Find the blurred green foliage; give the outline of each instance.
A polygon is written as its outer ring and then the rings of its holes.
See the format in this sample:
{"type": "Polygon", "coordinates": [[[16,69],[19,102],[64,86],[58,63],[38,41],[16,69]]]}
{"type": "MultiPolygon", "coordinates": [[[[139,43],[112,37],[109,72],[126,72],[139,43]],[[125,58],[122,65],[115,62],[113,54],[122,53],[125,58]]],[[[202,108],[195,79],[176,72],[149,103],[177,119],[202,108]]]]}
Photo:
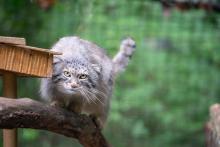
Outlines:
{"type": "MultiPolygon", "coordinates": [[[[142,0],[130,1],[132,0],[111,0],[107,1],[95,0],[60,0],[50,9],[46,11],[41,9],[31,1],[4,0],[6,1],[0,1],[0,20],[1,24],[0,35],[25,37],[29,45],[48,48],[62,36],[77,35],[94,42],[106,49],[111,57],[117,52],[120,41],[123,37],[131,36],[137,41],[137,50],[127,70],[117,78],[111,108],[110,116],[106,127],[104,133],[113,146],[120,147],[141,147],[145,146],[154,147],[182,147],[205,146],[204,126],[208,119],[210,105],[219,101],[220,91],[220,48],[219,40],[220,38],[220,15],[214,13],[201,10],[190,10],[182,12],[172,8],[169,16],[165,16],[161,5],[158,1],[142,0]]],[[[53,147],[72,146],[78,144],[70,139],[57,135],[43,131],[38,131],[25,129],[20,129],[19,134],[19,145],[25,147],[32,146],[53,147]]],[[[20,78],[19,81],[19,97],[26,97],[39,98],[38,90],[39,82],[35,79],[20,78]]]]}

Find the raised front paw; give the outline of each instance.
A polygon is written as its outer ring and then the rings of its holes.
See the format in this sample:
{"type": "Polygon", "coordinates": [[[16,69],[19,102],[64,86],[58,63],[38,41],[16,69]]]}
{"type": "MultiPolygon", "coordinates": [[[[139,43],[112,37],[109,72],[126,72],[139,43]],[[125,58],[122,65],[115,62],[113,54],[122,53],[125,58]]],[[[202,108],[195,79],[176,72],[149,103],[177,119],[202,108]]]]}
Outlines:
{"type": "Polygon", "coordinates": [[[136,47],[136,43],[135,42],[132,38],[129,37],[125,39],[121,42],[121,47],[120,47],[122,51],[123,49],[124,53],[125,54],[128,56],[131,56],[134,51],[136,47]]]}

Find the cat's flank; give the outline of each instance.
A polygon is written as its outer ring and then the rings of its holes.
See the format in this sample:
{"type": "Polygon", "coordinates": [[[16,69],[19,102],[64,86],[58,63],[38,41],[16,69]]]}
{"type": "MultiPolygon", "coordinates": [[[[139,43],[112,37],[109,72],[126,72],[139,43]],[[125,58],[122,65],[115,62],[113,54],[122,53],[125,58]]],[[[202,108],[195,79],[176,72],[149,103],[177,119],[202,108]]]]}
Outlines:
{"type": "Polygon", "coordinates": [[[52,105],[62,107],[74,112],[79,113],[83,112],[88,114],[94,117],[98,126],[102,128],[105,123],[107,118],[114,81],[115,77],[119,72],[124,70],[127,65],[129,60],[132,55],[135,48],[135,42],[130,38],[125,39],[121,43],[120,49],[116,56],[112,59],[108,57],[103,49],[99,47],[95,44],[77,37],[64,37],[59,40],[50,50],[60,52],[63,54],[61,55],[55,55],[53,62],[53,74],[51,78],[45,78],[41,80],[41,94],[44,99],[49,100],[52,105]]]}

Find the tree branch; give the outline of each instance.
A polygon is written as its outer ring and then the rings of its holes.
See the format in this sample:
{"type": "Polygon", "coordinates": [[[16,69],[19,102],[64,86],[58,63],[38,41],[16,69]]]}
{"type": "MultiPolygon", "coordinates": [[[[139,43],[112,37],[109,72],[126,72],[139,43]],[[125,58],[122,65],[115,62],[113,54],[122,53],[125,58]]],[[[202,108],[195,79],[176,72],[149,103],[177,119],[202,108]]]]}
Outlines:
{"type": "Polygon", "coordinates": [[[210,107],[210,118],[209,122],[206,125],[206,147],[219,147],[220,143],[220,104],[215,104],[210,107]]]}
{"type": "Polygon", "coordinates": [[[48,105],[32,100],[28,98],[16,99],[12,99],[0,97],[0,128],[8,129],[17,128],[30,128],[37,129],[46,130],[60,134],[69,137],[75,138],[85,147],[109,147],[107,142],[101,133],[101,131],[97,128],[95,124],[90,117],[82,114],[76,114],[65,110],[61,108],[58,108],[48,105]]]}

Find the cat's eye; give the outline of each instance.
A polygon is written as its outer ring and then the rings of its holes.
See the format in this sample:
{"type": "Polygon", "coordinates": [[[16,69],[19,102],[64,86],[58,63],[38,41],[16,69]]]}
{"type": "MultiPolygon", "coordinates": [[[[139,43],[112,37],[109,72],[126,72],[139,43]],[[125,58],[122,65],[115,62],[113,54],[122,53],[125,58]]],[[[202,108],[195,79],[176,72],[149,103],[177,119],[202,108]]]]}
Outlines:
{"type": "Polygon", "coordinates": [[[63,74],[67,77],[71,77],[71,73],[68,71],[64,71],[64,73],[63,74]]]}
{"type": "Polygon", "coordinates": [[[81,76],[80,74],[78,78],[81,79],[86,79],[87,77],[87,75],[85,74],[81,74],[81,76]]]}

